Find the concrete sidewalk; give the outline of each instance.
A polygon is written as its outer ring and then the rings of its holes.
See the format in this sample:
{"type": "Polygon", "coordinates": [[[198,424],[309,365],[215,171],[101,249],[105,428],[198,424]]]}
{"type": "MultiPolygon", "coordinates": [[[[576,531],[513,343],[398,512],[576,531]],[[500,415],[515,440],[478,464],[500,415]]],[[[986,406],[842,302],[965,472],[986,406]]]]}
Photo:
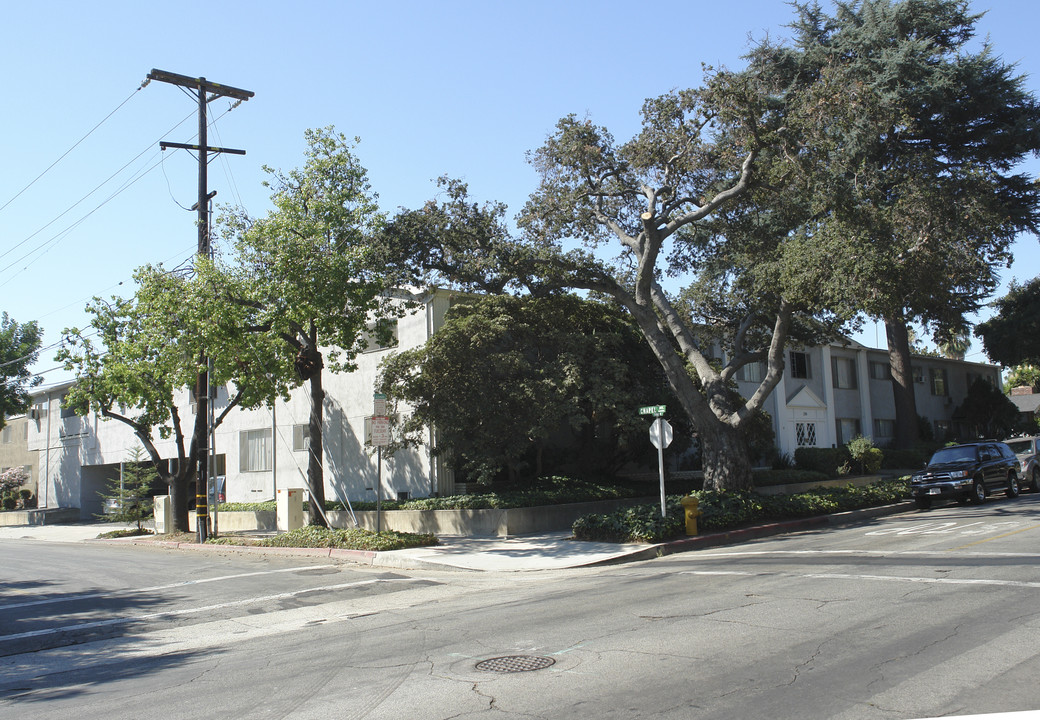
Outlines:
{"type": "Polygon", "coordinates": [[[382,552],[330,549],[274,548],[170,542],[138,538],[125,538],[114,540],[96,540],[98,534],[123,527],[114,523],[0,527],[0,540],[7,539],[64,542],[86,542],[158,545],[172,549],[208,552],[236,552],[328,557],[376,566],[403,569],[419,568],[509,572],[564,569],[649,559],[669,554],[743,542],[753,539],[863,521],[871,518],[914,510],[914,504],[907,502],[894,505],[790,521],[765,524],[718,533],[708,533],[657,544],[621,544],[572,540],[569,531],[509,537],[479,537],[443,536],[437,546],[382,552]]]}

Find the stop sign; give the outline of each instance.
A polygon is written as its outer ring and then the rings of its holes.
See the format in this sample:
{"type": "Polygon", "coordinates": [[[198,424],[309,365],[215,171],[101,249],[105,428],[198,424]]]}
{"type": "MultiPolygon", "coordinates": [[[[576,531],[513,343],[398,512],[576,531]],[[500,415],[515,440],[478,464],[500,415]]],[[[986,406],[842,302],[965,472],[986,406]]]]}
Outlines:
{"type": "Polygon", "coordinates": [[[657,418],[651,426],[650,431],[650,439],[655,448],[659,449],[663,449],[668,447],[672,441],[673,437],[672,427],[664,418],[657,418]]]}

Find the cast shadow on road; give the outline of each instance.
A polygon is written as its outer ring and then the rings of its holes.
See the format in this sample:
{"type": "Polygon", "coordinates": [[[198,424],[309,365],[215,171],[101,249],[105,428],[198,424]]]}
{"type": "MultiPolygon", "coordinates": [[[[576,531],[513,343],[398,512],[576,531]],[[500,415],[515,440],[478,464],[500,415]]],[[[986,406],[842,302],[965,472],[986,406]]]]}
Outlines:
{"type": "Polygon", "coordinates": [[[74,698],[96,692],[99,686],[148,675],[204,658],[216,650],[197,649],[148,652],[148,640],[143,633],[170,621],[182,624],[184,619],[163,614],[163,608],[175,607],[180,598],[174,595],[143,592],[121,593],[77,589],[74,593],[52,588],[53,583],[32,581],[2,581],[0,585],[0,708],[10,705],[74,698]]]}

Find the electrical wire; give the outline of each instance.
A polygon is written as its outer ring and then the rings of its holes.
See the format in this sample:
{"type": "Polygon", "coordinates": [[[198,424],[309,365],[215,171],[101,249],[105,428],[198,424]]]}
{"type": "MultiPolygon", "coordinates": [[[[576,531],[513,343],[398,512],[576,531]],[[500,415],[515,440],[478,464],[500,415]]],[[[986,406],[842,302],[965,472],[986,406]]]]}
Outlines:
{"type": "Polygon", "coordinates": [[[42,172],[21,190],[12,197],[0,207],[1,212],[30,188],[99,128],[134,97],[141,90],[151,82],[147,79],[138,87],[131,94],[81,138],[53,162],[42,172]]]}

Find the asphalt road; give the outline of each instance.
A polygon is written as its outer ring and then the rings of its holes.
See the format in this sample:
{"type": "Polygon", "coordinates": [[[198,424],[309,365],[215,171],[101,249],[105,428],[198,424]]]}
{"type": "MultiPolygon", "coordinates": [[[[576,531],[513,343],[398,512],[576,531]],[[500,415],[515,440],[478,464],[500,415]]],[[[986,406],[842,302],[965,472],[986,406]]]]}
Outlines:
{"type": "Polygon", "coordinates": [[[624,565],[527,573],[395,572],[303,558],[192,554],[148,548],[1,541],[0,555],[0,718],[289,718],[909,718],[1040,710],[1040,495],[1027,494],[1016,500],[995,499],[979,507],[956,506],[624,565]]]}

